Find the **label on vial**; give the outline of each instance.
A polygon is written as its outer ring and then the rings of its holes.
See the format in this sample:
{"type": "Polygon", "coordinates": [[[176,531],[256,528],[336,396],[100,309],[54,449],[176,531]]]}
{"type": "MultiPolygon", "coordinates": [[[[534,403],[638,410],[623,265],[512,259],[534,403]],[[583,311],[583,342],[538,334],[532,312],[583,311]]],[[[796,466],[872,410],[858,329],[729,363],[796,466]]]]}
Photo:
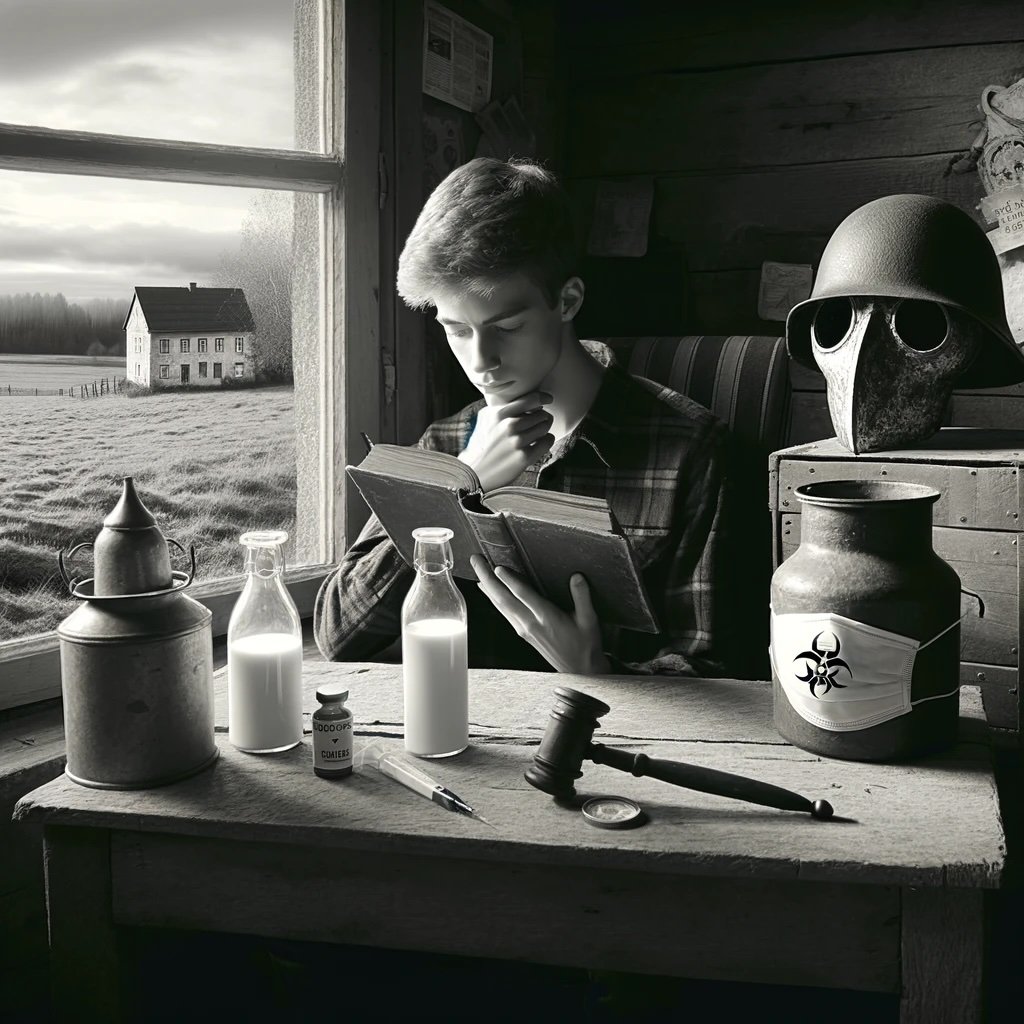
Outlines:
{"type": "Polygon", "coordinates": [[[322,775],[335,775],[348,774],[352,768],[352,721],[335,719],[324,721],[313,718],[312,723],[314,768],[322,775]]]}

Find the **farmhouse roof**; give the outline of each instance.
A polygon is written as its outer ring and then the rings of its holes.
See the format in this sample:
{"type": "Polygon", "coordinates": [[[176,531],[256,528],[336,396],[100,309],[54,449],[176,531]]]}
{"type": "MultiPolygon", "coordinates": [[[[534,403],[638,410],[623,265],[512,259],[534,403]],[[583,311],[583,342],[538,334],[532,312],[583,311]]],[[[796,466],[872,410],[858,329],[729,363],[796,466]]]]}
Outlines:
{"type": "Polygon", "coordinates": [[[252,315],[243,290],[239,288],[214,288],[198,287],[192,282],[188,287],[137,287],[122,328],[126,327],[136,301],[141,306],[150,332],[210,331],[254,331],[252,315]]]}

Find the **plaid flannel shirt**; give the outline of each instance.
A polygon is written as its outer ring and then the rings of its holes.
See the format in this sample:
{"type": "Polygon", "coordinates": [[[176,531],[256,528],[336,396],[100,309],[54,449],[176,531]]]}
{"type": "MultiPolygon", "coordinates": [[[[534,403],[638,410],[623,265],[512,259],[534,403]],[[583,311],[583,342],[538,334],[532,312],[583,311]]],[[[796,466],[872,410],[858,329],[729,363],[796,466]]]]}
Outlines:
{"type": "MultiPolygon", "coordinates": [[[[522,472],[514,484],[605,498],[635,550],[660,631],[656,635],[604,626],[603,645],[615,672],[711,676],[727,674],[727,642],[723,642],[723,595],[729,576],[723,565],[726,427],[705,408],[666,387],[626,373],[604,343],[583,341],[589,353],[606,368],[594,404],[575,430],[556,444],[546,459],[522,472]]],[[[415,575],[372,515],[336,570],[320,587],[314,613],[315,636],[321,653],[329,660],[371,660],[399,637],[401,605],[415,575]]],[[[519,636],[472,581],[456,580],[468,603],[470,665],[551,671],[547,661],[519,636]]],[[[468,443],[482,399],[429,426],[418,444],[456,456],[468,443]]]]}

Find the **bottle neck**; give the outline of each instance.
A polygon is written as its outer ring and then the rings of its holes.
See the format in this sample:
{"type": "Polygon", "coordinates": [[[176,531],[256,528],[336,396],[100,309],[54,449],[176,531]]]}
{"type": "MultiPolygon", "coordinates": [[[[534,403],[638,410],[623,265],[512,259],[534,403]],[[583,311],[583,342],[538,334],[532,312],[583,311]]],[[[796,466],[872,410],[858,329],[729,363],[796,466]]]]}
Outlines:
{"type": "Polygon", "coordinates": [[[417,539],[414,548],[414,566],[419,577],[426,579],[436,578],[441,579],[449,578],[454,562],[450,545],[447,540],[435,541],[429,541],[417,539]]]}
{"type": "Polygon", "coordinates": [[[285,568],[284,556],[279,545],[271,547],[259,546],[251,546],[247,547],[244,565],[245,571],[253,581],[269,581],[282,576],[285,568]]]}

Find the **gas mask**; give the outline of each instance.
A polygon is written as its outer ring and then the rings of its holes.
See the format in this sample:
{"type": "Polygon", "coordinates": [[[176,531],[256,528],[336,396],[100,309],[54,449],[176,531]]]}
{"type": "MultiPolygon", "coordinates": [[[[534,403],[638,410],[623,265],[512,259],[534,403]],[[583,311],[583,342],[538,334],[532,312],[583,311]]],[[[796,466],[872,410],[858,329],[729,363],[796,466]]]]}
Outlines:
{"type": "Polygon", "coordinates": [[[789,311],[786,328],[787,349],[794,360],[822,371],[827,381],[829,410],[838,440],[854,453],[883,450],[923,441],[939,429],[952,389],[1008,386],[1024,380],[1024,357],[1014,340],[1006,320],[999,262],[982,228],[959,208],[947,202],[923,195],[894,195],[871,201],[850,213],[835,230],[822,254],[812,296],[789,311]]]}
{"type": "Polygon", "coordinates": [[[838,440],[853,453],[893,449],[922,440],[939,429],[955,382],[973,362],[984,342],[983,327],[960,309],[925,300],[858,296],[827,299],[818,306],[811,324],[811,348],[816,363],[826,379],[829,411],[838,440]]]}

